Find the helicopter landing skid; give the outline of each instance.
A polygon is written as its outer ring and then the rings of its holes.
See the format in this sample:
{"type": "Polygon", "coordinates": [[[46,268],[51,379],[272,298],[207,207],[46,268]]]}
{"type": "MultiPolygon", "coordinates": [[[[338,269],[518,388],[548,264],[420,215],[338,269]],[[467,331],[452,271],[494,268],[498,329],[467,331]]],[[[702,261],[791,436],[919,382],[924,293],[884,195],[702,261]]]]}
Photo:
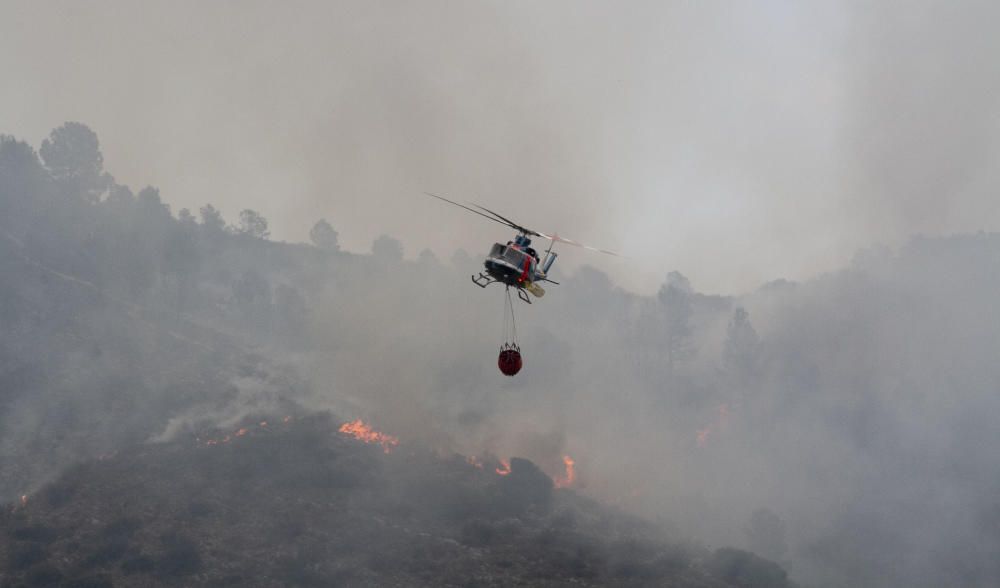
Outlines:
{"type": "MultiPolygon", "coordinates": [[[[479,275],[471,275],[471,281],[478,286],[485,289],[489,285],[499,281],[481,272],[479,275]]],[[[532,305],[532,302],[525,291],[523,287],[517,287],[517,294],[520,300],[532,305]]],[[[508,289],[511,287],[509,284],[508,289]]]]}
{"type": "Polygon", "coordinates": [[[490,284],[496,282],[496,281],[484,273],[480,273],[477,277],[476,275],[471,276],[473,283],[482,288],[486,288],[490,284]]]}

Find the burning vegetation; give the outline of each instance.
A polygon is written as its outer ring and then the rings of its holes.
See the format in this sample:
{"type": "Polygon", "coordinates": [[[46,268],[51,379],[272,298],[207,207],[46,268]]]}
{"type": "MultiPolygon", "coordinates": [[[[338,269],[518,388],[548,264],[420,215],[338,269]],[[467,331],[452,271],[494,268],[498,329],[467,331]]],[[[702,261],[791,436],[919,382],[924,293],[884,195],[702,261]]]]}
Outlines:
{"type": "Polygon", "coordinates": [[[574,460],[563,457],[564,472],[554,481],[530,461],[514,457],[494,467],[490,460],[460,456],[444,457],[415,445],[397,453],[398,439],[352,421],[336,426],[327,415],[312,415],[273,426],[261,421],[214,438],[140,445],[73,468],[22,503],[0,510],[0,575],[4,586],[282,586],[377,585],[434,586],[530,584],[720,586],[750,585],[740,580],[754,574],[772,586],[785,585],[784,572],[776,565],[735,550],[711,551],[670,541],[656,526],[599,505],[570,491],[553,491],[574,484],[574,460]],[[366,444],[382,447],[382,451],[367,451],[366,444]]]}
{"type": "Polygon", "coordinates": [[[354,421],[345,423],[339,427],[339,432],[353,437],[366,443],[377,444],[381,445],[385,453],[388,453],[399,444],[398,438],[375,430],[361,420],[360,418],[354,421]]]}
{"type": "Polygon", "coordinates": [[[710,423],[696,431],[696,443],[699,448],[705,447],[708,443],[710,438],[728,430],[731,417],[731,409],[729,403],[723,403],[718,406],[715,419],[710,423]]]}
{"type": "MultiPolygon", "coordinates": [[[[9,504],[0,507],[0,586],[90,586],[493,585],[530,584],[723,586],[732,583],[708,565],[717,558],[705,549],[673,543],[654,526],[578,496],[576,461],[548,452],[541,467],[523,458],[443,456],[357,420],[335,422],[325,415],[285,417],[313,392],[297,368],[281,363],[284,351],[320,351],[308,325],[334,276],[347,275],[344,286],[374,282],[406,264],[390,255],[334,255],[335,233],[315,239],[321,250],[267,241],[266,219],[246,209],[238,226],[228,227],[214,206],[202,207],[200,221],[185,209],[174,215],[154,187],[134,194],[101,170],[96,136],[82,124],[70,123],[53,134],[53,153],[78,151],[97,184],[43,163],[28,145],[0,136],[4,186],[0,262],[3,267],[3,348],[6,419],[9,450],[2,455],[0,488],[9,504]],[[231,424],[250,407],[270,413],[190,437],[175,435],[191,420],[215,418],[231,424]],[[153,443],[142,443],[155,431],[163,431],[153,443]]],[[[322,352],[334,367],[342,367],[347,356],[322,352]]],[[[370,326],[370,317],[360,315],[348,322],[370,326]]]]}
{"type": "Polygon", "coordinates": [[[566,488],[571,486],[576,482],[575,462],[569,455],[563,455],[563,461],[565,468],[565,474],[554,479],[555,488],[566,488]]]}
{"type": "MultiPolygon", "coordinates": [[[[401,444],[398,437],[377,430],[359,418],[339,425],[337,432],[367,444],[381,445],[383,453],[389,454],[401,444]]],[[[206,446],[214,446],[226,444],[252,433],[256,434],[265,431],[273,431],[266,420],[251,424],[246,424],[231,432],[220,436],[206,437],[196,436],[197,443],[206,446]]],[[[563,455],[562,460],[565,471],[552,477],[554,488],[567,488],[573,486],[576,480],[575,461],[568,455],[563,455]]],[[[511,472],[511,460],[501,458],[489,458],[497,464],[492,470],[499,476],[508,476],[511,472]]],[[[463,456],[466,463],[480,470],[484,469],[484,460],[476,455],[463,456]]],[[[287,425],[293,421],[293,417],[285,416],[280,421],[280,425],[287,425]]],[[[100,462],[113,456],[113,454],[99,456],[100,462]]]]}

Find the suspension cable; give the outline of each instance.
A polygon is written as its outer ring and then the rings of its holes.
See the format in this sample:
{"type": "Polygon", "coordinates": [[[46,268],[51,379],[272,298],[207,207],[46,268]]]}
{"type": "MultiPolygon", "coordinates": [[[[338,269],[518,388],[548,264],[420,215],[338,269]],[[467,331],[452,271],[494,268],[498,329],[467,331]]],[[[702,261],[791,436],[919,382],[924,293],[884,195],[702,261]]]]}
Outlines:
{"type": "Polygon", "coordinates": [[[504,346],[511,345],[516,346],[517,333],[516,332],[516,323],[514,311],[514,305],[510,290],[510,286],[507,286],[505,295],[504,308],[504,322],[503,326],[504,346]]]}
{"type": "Polygon", "coordinates": [[[514,304],[509,290],[508,288],[507,294],[508,304],[510,305],[511,317],[511,341],[516,347],[517,343],[517,338],[516,323],[514,309],[514,304]]]}
{"type": "Polygon", "coordinates": [[[507,286],[507,291],[508,295],[505,295],[503,311],[502,331],[503,335],[503,343],[505,346],[508,341],[509,330],[508,327],[508,306],[509,290],[509,286],[507,286]]]}

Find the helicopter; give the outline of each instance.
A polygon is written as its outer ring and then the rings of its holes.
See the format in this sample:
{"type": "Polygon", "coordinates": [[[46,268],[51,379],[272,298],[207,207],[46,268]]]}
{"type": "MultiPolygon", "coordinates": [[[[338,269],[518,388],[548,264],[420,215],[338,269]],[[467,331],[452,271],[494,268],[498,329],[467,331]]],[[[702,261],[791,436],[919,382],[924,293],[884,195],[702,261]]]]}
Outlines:
{"type": "Polygon", "coordinates": [[[532,303],[530,295],[540,299],[545,293],[539,282],[559,283],[547,277],[558,255],[553,249],[555,243],[564,243],[590,250],[617,256],[614,252],[592,247],[554,234],[550,235],[527,228],[491,210],[473,203],[468,206],[425,191],[429,196],[457,206],[478,215],[516,230],[517,234],[505,244],[494,243],[484,261],[485,270],[471,276],[473,283],[484,289],[491,284],[498,283],[506,286],[506,297],[504,311],[504,342],[499,349],[498,366],[503,375],[513,376],[519,372],[522,366],[522,359],[517,340],[513,301],[510,294],[512,287],[517,293],[518,298],[528,304],[532,303]],[[549,245],[542,258],[532,246],[532,236],[549,240],[549,245]]]}
{"type": "Polygon", "coordinates": [[[554,234],[550,235],[527,228],[491,210],[473,203],[469,203],[473,208],[428,192],[424,193],[429,196],[462,208],[470,212],[514,229],[518,232],[513,239],[504,244],[494,242],[484,262],[485,271],[471,277],[473,283],[484,289],[491,284],[496,283],[504,284],[508,289],[515,288],[519,299],[529,304],[533,303],[527,293],[540,299],[545,293],[539,282],[559,283],[550,279],[548,275],[558,255],[553,249],[555,243],[563,243],[602,253],[617,256],[614,252],[593,247],[554,234]],[[539,237],[549,240],[549,245],[542,258],[532,246],[532,237],[539,237]]]}

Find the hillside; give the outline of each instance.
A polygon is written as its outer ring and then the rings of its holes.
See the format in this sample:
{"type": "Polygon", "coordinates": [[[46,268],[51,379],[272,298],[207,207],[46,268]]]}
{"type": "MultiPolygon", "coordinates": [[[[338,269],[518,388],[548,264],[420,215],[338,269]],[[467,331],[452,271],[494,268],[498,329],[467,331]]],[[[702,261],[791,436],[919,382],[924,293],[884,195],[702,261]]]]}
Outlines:
{"type": "Polygon", "coordinates": [[[477,465],[458,455],[444,457],[404,445],[367,444],[338,430],[327,414],[300,418],[261,420],[234,433],[135,446],[108,457],[78,465],[36,493],[4,509],[0,524],[0,585],[9,586],[395,586],[622,585],[704,587],[785,585],[785,573],[776,565],[735,549],[715,551],[670,542],[656,526],[554,486],[552,480],[529,461],[512,458],[508,475],[497,474],[498,462],[486,458],[477,465]]]}
{"type": "MultiPolygon", "coordinates": [[[[705,293],[678,271],[668,272],[656,294],[629,293],[593,267],[552,275],[557,282],[541,302],[518,306],[518,339],[525,367],[514,379],[498,374],[495,355],[502,340],[502,290],[474,288],[468,276],[483,266],[477,257],[459,249],[444,260],[427,250],[415,255],[390,236],[375,237],[370,251],[341,250],[334,219],[313,224],[309,244],[271,241],[266,219],[252,210],[228,211],[231,223],[213,205],[174,211],[155,187],[133,191],[105,172],[96,134],[81,123],[68,123],[54,130],[40,151],[17,139],[0,135],[0,502],[14,504],[29,494],[28,513],[45,507],[46,488],[83,473],[118,466],[121,481],[141,476],[173,450],[188,464],[205,448],[184,443],[214,428],[233,434],[253,416],[333,414],[345,420],[372,420],[404,441],[397,452],[369,456],[373,465],[408,454],[427,471],[439,471],[437,454],[522,456],[557,476],[566,455],[576,461],[574,492],[664,525],[668,540],[737,547],[781,564],[795,580],[815,586],[995,586],[1000,575],[998,517],[1000,378],[1000,322],[995,293],[1000,290],[1000,233],[916,236],[896,249],[877,247],[859,252],[848,267],[796,283],[778,279],[742,296],[705,293]]],[[[383,471],[386,483],[414,486],[399,464],[383,471]]],[[[235,496],[220,494],[244,519],[243,486],[231,483],[235,496]]],[[[690,570],[708,570],[712,556],[694,549],[690,570]]],[[[61,527],[44,552],[64,544],[78,527],[61,527]]],[[[613,556],[594,578],[617,584],[613,556]]],[[[81,571],[47,555],[44,559],[71,577],[81,571]]],[[[431,210],[413,223],[434,228],[441,220],[431,210]]],[[[150,535],[151,560],[168,539],[150,535]]],[[[510,235],[483,232],[483,246],[510,235]]],[[[178,467],[164,484],[182,484],[178,467]]],[[[198,552],[207,567],[214,561],[206,548],[198,552]]],[[[554,504],[573,494],[559,488],[554,504]]],[[[20,583],[34,564],[17,570],[20,583]]],[[[454,524],[445,536],[462,537],[454,524]]]]}

